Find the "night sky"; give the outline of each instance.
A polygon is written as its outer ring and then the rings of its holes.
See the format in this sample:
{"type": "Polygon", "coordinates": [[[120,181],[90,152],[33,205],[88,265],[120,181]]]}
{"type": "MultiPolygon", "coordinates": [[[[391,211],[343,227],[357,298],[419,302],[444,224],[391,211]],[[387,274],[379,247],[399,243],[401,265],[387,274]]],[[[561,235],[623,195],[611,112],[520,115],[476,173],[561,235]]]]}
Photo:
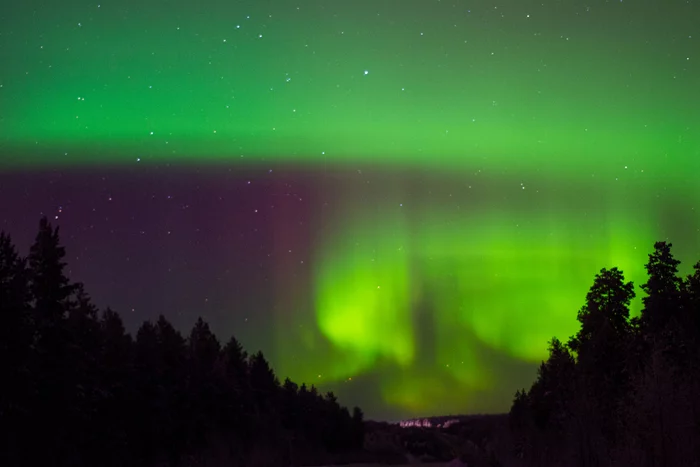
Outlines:
{"type": "Polygon", "coordinates": [[[638,285],[645,281],[643,266],[655,240],[671,240],[685,272],[700,256],[700,2],[693,0],[584,1],[476,0],[237,1],[233,0],[22,0],[0,9],[0,224],[26,254],[43,214],[61,227],[72,279],[83,282],[98,306],[119,310],[131,332],[144,320],[164,314],[185,333],[201,314],[223,341],[234,333],[249,351],[262,349],[280,375],[335,391],[343,404],[360,404],[370,418],[394,419],[437,414],[507,411],[515,390],[529,385],[553,335],[566,339],[577,329],[576,314],[595,275],[603,267],[618,266],[638,285]]]}

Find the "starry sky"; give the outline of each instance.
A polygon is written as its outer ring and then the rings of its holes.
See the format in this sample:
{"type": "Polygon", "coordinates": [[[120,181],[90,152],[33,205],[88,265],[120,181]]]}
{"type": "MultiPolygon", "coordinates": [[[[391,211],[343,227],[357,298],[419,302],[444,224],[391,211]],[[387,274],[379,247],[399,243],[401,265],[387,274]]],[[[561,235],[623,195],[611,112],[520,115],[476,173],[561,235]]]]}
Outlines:
{"type": "Polygon", "coordinates": [[[345,404],[360,404],[371,418],[393,419],[452,413],[507,411],[515,389],[529,385],[553,335],[566,339],[576,331],[576,314],[597,271],[617,265],[638,285],[645,281],[643,266],[655,240],[671,240],[686,272],[700,257],[700,25],[698,0],[409,0],[301,1],[173,0],[24,0],[0,9],[0,224],[26,253],[42,214],[61,227],[72,279],[84,282],[98,306],[117,309],[132,332],[143,321],[163,313],[185,332],[201,314],[223,340],[234,333],[249,350],[263,349],[279,375],[334,390],[345,404]]]}

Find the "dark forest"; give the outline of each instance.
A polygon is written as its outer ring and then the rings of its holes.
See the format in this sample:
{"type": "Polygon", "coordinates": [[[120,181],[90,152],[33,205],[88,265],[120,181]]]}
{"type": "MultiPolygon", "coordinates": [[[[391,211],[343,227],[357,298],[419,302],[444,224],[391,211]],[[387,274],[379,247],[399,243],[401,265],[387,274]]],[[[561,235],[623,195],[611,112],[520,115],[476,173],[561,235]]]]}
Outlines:
{"type": "Polygon", "coordinates": [[[549,344],[549,358],[541,364],[530,390],[518,390],[507,418],[461,420],[453,425],[401,428],[395,425],[364,422],[362,409],[342,407],[333,393],[320,394],[316,387],[278,379],[262,352],[248,354],[233,336],[222,344],[200,317],[187,336],[183,336],[162,314],[156,322],[143,322],[133,338],[125,329],[119,314],[111,309],[98,310],[81,284],[72,282],[65,274],[65,254],[58,231],[43,217],[27,258],[20,256],[8,234],[0,233],[0,367],[4,382],[0,386],[1,466],[256,466],[337,464],[380,459],[368,455],[367,435],[388,441],[378,448],[387,463],[402,463],[430,450],[433,460],[461,460],[461,466],[552,466],[599,467],[631,465],[645,467],[700,466],[700,261],[690,276],[682,277],[670,243],[658,242],[649,256],[641,315],[630,317],[630,305],[635,296],[634,286],[618,268],[601,269],[577,314],[580,330],[565,341],[554,337],[549,344]],[[474,426],[487,426],[477,437],[474,426]]]}
{"type": "Polygon", "coordinates": [[[517,441],[517,454],[527,465],[596,466],[639,466],[660,467],[700,465],[700,262],[695,265],[693,275],[682,279],[678,273],[679,261],[673,257],[671,243],[657,241],[646,265],[649,280],[641,286],[644,293],[641,316],[630,318],[629,306],[635,295],[633,283],[625,281],[623,272],[616,268],[604,269],[597,275],[577,316],[581,329],[565,343],[554,337],[549,345],[549,358],[539,366],[536,380],[530,389],[517,391],[510,413],[510,424],[517,441]]]}
{"type": "Polygon", "coordinates": [[[362,448],[364,424],[362,410],[341,407],[333,393],[320,394],[314,386],[298,385],[288,379],[280,383],[261,351],[248,355],[233,336],[223,345],[201,317],[187,336],[181,335],[163,315],[155,322],[144,322],[133,337],[126,333],[119,314],[109,309],[100,313],[80,283],[72,283],[64,273],[65,252],[59,241],[59,230],[43,219],[27,259],[20,257],[7,233],[0,234],[0,353],[3,383],[0,387],[0,417],[2,424],[1,466],[41,466],[282,465],[313,463],[362,448]]]}

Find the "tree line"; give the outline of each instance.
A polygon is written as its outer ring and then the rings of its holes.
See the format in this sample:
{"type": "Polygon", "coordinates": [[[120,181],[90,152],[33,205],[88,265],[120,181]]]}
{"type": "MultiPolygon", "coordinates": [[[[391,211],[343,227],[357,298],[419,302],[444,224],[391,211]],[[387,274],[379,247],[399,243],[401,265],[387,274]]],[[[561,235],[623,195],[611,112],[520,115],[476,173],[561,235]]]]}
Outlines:
{"type": "Polygon", "coordinates": [[[641,287],[645,294],[640,316],[630,318],[630,304],[635,296],[634,287],[617,268],[600,270],[577,317],[581,329],[565,343],[554,337],[549,344],[549,357],[539,367],[536,379],[530,389],[517,391],[509,414],[511,429],[517,440],[515,448],[525,465],[549,466],[560,465],[580,467],[634,465],[640,467],[700,466],[700,262],[695,264],[693,275],[679,277],[679,261],[672,255],[672,244],[657,241],[646,265],[648,280],[641,287]]]}
{"type": "Polygon", "coordinates": [[[100,313],[81,284],[73,282],[65,275],[65,250],[59,240],[59,230],[42,217],[37,235],[26,259],[18,253],[8,233],[0,232],[0,433],[0,464],[10,466],[85,466],[284,465],[312,464],[321,452],[328,457],[361,449],[364,437],[363,412],[357,407],[350,413],[331,392],[320,394],[314,386],[298,385],[287,378],[281,384],[261,351],[248,355],[234,336],[222,344],[201,317],[187,336],[183,336],[164,316],[143,323],[133,337],[126,331],[119,314],[109,308],[100,313]]]}

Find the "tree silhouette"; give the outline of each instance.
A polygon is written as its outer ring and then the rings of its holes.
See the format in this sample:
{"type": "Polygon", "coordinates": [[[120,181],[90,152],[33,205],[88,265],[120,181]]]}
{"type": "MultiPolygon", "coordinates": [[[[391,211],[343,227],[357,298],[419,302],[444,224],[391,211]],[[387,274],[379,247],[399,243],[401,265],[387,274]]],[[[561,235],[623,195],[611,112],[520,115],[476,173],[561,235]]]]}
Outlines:
{"type": "Polygon", "coordinates": [[[75,348],[71,343],[70,330],[66,319],[69,310],[77,305],[70,299],[80,286],[70,282],[64,271],[66,265],[63,261],[66,249],[60,244],[58,227],[54,229],[45,217],[40,220],[39,231],[28,255],[29,273],[29,288],[33,305],[33,318],[36,328],[36,338],[34,344],[35,365],[33,369],[36,383],[37,397],[33,408],[39,420],[35,420],[35,435],[44,440],[44,449],[35,452],[37,463],[52,463],[56,465],[67,465],[80,462],[81,454],[64,427],[70,423],[76,423],[79,415],[76,406],[76,399],[84,388],[79,385],[73,368],[78,363],[73,361],[75,348]]]}
{"type": "Polygon", "coordinates": [[[160,383],[160,364],[158,356],[158,337],[156,328],[151,322],[145,321],[137,331],[134,347],[134,362],[132,416],[139,419],[140,423],[134,427],[132,448],[138,463],[146,465],[153,463],[158,454],[157,449],[164,442],[159,430],[160,414],[159,408],[164,402],[160,397],[162,390],[160,383]]]}
{"type": "Polygon", "coordinates": [[[288,378],[286,378],[282,386],[281,403],[281,414],[283,427],[291,432],[298,428],[301,416],[300,409],[298,402],[298,385],[288,378]]]}
{"type": "Polygon", "coordinates": [[[531,418],[529,412],[530,403],[528,397],[528,392],[524,389],[520,389],[516,391],[509,414],[509,423],[512,431],[520,431],[525,429],[527,424],[531,418]]]}
{"type": "Polygon", "coordinates": [[[694,338],[694,346],[697,351],[698,347],[698,338],[700,335],[700,261],[694,265],[694,273],[688,276],[682,285],[682,294],[683,300],[682,304],[683,312],[683,322],[694,338]]]}
{"type": "MultiPolygon", "coordinates": [[[[560,430],[570,414],[570,409],[568,402],[573,390],[574,367],[575,362],[568,350],[557,338],[553,338],[549,347],[549,358],[539,366],[537,379],[530,390],[529,401],[535,426],[541,430],[554,428],[560,430]]],[[[520,395],[520,404],[524,395],[520,395]]]]}
{"type": "Polygon", "coordinates": [[[648,294],[643,299],[644,307],[642,312],[641,323],[646,332],[654,334],[662,331],[670,320],[676,319],[680,304],[680,292],[682,281],[677,275],[680,261],[674,258],[671,252],[672,243],[658,242],[654,246],[654,252],[649,255],[649,260],[645,267],[649,275],[648,281],[641,288],[648,294]]]}
{"type": "Polygon", "coordinates": [[[30,289],[34,302],[36,322],[40,330],[47,326],[52,326],[65,317],[67,302],[78,286],[70,282],[64,271],[66,264],[63,260],[65,256],[65,248],[60,245],[58,226],[54,229],[44,216],[40,221],[39,230],[34,243],[31,247],[28,259],[30,270],[30,289]]]}
{"type": "Polygon", "coordinates": [[[509,414],[511,430],[516,434],[522,457],[529,465],[610,466],[625,465],[652,466],[699,465],[700,453],[700,362],[699,330],[700,262],[693,273],[682,281],[677,275],[679,262],[671,255],[671,243],[657,242],[646,266],[650,278],[642,287],[646,293],[641,317],[629,319],[629,306],[635,295],[633,284],[625,281],[623,273],[616,268],[604,269],[598,274],[577,317],[581,327],[565,347],[556,338],[551,342],[548,359],[540,365],[536,379],[529,391],[517,391],[509,414]]]}
{"type": "Polygon", "coordinates": [[[225,409],[225,416],[229,426],[240,436],[246,436],[252,413],[252,407],[253,402],[249,376],[249,369],[247,363],[247,354],[235,337],[231,337],[224,348],[222,357],[225,389],[227,395],[225,409]]]}
{"type": "Polygon", "coordinates": [[[67,338],[67,351],[66,356],[68,363],[65,367],[64,377],[69,381],[72,388],[68,404],[72,409],[68,422],[79,428],[79,434],[72,444],[84,463],[99,462],[101,454],[95,447],[99,445],[97,437],[99,433],[95,424],[97,417],[96,411],[99,407],[103,396],[99,360],[103,341],[100,331],[100,324],[98,320],[98,310],[91,302],[81,283],[76,285],[74,299],[70,304],[66,318],[67,338]]]}
{"type": "Polygon", "coordinates": [[[179,449],[188,448],[187,425],[187,416],[188,412],[186,388],[186,340],[163,315],[160,315],[156,323],[156,332],[158,344],[159,381],[160,403],[158,413],[158,424],[165,448],[164,454],[171,464],[178,462],[179,449]]]}
{"type": "Polygon", "coordinates": [[[128,462],[131,453],[130,438],[132,427],[129,421],[136,418],[135,405],[137,395],[135,391],[134,352],[134,344],[131,336],[126,333],[121,317],[108,307],[102,315],[99,322],[102,341],[102,347],[99,356],[100,379],[102,388],[102,400],[99,408],[97,420],[97,428],[105,450],[113,454],[108,459],[102,458],[101,462],[106,465],[121,466],[128,462]]]}
{"type": "MultiPolygon", "coordinates": [[[[0,232],[0,368],[4,383],[0,387],[0,465],[103,466],[301,465],[342,461],[344,454],[362,449],[366,424],[362,410],[343,408],[333,393],[320,394],[316,387],[285,380],[282,386],[262,351],[249,355],[232,335],[223,346],[201,317],[185,337],[164,317],[142,323],[132,340],[118,313],[108,308],[100,314],[82,285],[70,281],[65,272],[65,253],[56,229],[43,218],[27,259],[20,256],[8,235],[0,232]]],[[[700,262],[686,279],[678,277],[679,262],[672,256],[670,243],[658,242],[649,256],[641,317],[630,319],[629,308],[635,289],[618,268],[604,269],[596,276],[577,317],[580,327],[565,346],[557,337],[550,341],[548,358],[540,365],[531,389],[516,392],[509,418],[526,465],[608,466],[633,465],[644,467],[698,466],[700,457],[700,262]]]]}
{"type": "Polygon", "coordinates": [[[9,235],[0,231],[0,321],[0,366],[2,370],[3,382],[0,386],[0,431],[6,434],[0,443],[0,465],[20,465],[22,453],[30,447],[23,443],[28,439],[32,429],[30,422],[33,390],[31,352],[34,338],[29,305],[30,300],[26,262],[16,251],[9,235]]]}
{"type": "Polygon", "coordinates": [[[222,395],[219,389],[220,385],[219,376],[216,371],[221,349],[221,345],[215,335],[211,332],[207,323],[200,317],[196,322],[191,332],[188,340],[189,352],[189,364],[188,391],[190,398],[190,404],[188,408],[191,414],[191,419],[188,424],[195,447],[200,449],[205,445],[206,441],[214,427],[210,427],[210,421],[217,418],[217,409],[222,400],[222,395]]]}
{"type": "Polygon", "coordinates": [[[596,333],[603,332],[608,329],[610,333],[620,338],[628,332],[629,305],[635,296],[633,282],[624,282],[624,275],[618,268],[611,269],[603,269],[595,278],[594,283],[586,297],[586,304],[579,312],[577,318],[581,324],[581,328],[575,337],[570,340],[569,345],[577,353],[585,352],[586,347],[596,340],[596,333]]]}
{"type": "Polygon", "coordinates": [[[275,403],[274,399],[276,396],[279,384],[274,374],[262,352],[260,350],[249,358],[249,365],[250,385],[254,398],[258,413],[264,413],[272,410],[275,403]]]}
{"type": "Polygon", "coordinates": [[[310,392],[287,378],[283,387],[261,351],[249,356],[233,335],[223,347],[202,317],[197,320],[186,339],[162,314],[155,322],[145,321],[131,339],[118,313],[109,308],[100,314],[82,284],[72,282],[65,273],[65,251],[60,242],[59,231],[43,217],[27,260],[18,254],[8,234],[0,233],[0,368],[4,380],[0,388],[0,465],[27,466],[161,466],[218,465],[249,466],[316,461],[319,457],[355,449],[364,430],[361,412],[352,419],[331,392],[321,397],[313,386],[310,392]]]}

